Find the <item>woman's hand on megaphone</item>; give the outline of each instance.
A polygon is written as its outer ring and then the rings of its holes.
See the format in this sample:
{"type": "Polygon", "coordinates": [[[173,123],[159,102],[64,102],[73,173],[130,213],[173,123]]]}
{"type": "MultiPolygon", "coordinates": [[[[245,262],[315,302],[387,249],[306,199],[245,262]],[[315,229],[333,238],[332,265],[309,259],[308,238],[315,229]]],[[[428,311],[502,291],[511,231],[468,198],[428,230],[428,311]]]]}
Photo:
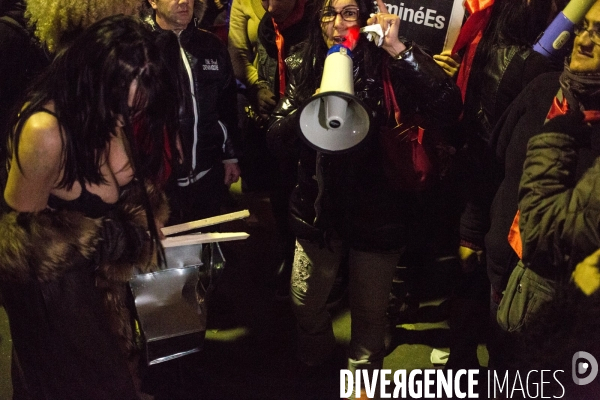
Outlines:
{"type": "Polygon", "coordinates": [[[384,32],[384,38],[381,47],[387,51],[392,57],[397,57],[402,51],[406,50],[406,46],[400,41],[398,36],[399,34],[400,19],[397,15],[388,13],[387,8],[383,0],[377,0],[377,4],[380,12],[371,16],[367,21],[368,25],[380,24],[383,32],[384,32]]]}

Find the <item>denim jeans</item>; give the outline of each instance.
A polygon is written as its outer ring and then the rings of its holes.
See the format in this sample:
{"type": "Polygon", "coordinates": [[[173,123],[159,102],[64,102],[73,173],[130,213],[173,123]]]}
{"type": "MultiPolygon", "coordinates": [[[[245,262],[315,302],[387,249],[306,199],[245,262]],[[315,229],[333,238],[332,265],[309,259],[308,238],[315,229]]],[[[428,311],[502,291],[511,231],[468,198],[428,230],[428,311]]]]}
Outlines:
{"type": "MultiPolygon", "coordinates": [[[[308,365],[320,365],[329,358],[335,346],[335,340],[330,315],[326,308],[327,299],[337,274],[337,270],[344,255],[344,248],[340,241],[332,241],[330,248],[320,246],[305,240],[298,239],[296,245],[291,284],[291,294],[294,312],[298,323],[299,359],[308,365]]],[[[378,369],[382,367],[385,354],[384,343],[386,328],[386,310],[392,285],[393,276],[401,253],[375,253],[351,250],[349,254],[349,298],[351,317],[351,337],[348,366],[349,370],[360,369],[378,369]]]]}

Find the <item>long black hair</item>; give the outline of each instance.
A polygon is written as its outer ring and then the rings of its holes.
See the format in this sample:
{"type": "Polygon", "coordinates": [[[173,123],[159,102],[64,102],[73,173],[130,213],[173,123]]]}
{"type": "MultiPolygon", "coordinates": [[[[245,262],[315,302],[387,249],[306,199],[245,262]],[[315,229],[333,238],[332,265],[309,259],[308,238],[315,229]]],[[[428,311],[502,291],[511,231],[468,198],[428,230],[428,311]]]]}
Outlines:
{"type": "Polygon", "coordinates": [[[70,189],[77,180],[97,184],[104,182],[100,169],[101,160],[111,138],[116,135],[115,128],[119,117],[123,119],[126,136],[133,144],[133,115],[140,119],[145,128],[142,136],[138,135],[138,141],[157,144],[152,146],[143,146],[145,154],[137,154],[140,146],[131,146],[134,168],[148,179],[160,167],[164,154],[164,131],[175,132],[178,119],[177,98],[173,76],[166,67],[155,41],[155,37],[137,18],[120,15],[106,18],[90,26],[64,51],[58,54],[52,63],[28,93],[25,104],[14,125],[14,130],[10,133],[9,152],[17,155],[23,128],[29,117],[51,102],[60,125],[63,138],[63,176],[57,186],[70,189]],[[135,81],[137,85],[133,107],[128,106],[130,84],[135,81]]]}
{"type": "MultiPolygon", "coordinates": [[[[108,144],[116,134],[117,124],[122,124],[125,135],[125,145],[138,185],[155,178],[165,166],[165,137],[169,137],[170,147],[175,152],[174,136],[178,128],[178,105],[175,78],[162,57],[154,36],[138,18],[120,15],[106,18],[93,24],[79,35],[72,44],[59,54],[28,93],[25,104],[17,117],[8,142],[8,153],[16,155],[16,164],[10,168],[20,168],[18,153],[21,137],[25,123],[34,114],[52,102],[62,135],[62,177],[57,186],[70,190],[75,182],[95,184],[105,183],[101,168],[108,144]],[[133,82],[137,83],[132,105],[129,104],[130,87],[133,82]],[[144,129],[134,133],[134,125],[144,129]]],[[[142,187],[142,198],[153,245],[160,250],[159,261],[163,255],[147,194],[142,187]]]]}
{"type": "MultiPolygon", "coordinates": [[[[300,101],[304,101],[314,94],[316,88],[319,86],[323,71],[323,68],[328,49],[323,37],[321,19],[321,15],[323,8],[331,4],[331,0],[317,0],[311,8],[306,11],[312,13],[309,25],[308,37],[303,44],[302,53],[303,65],[299,73],[299,77],[298,81],[303,83],[297,87],[297,97],[300,101]]],[[[379,68],[375,67],[380,61],[381,55],[377,54],[380,49],[376,48],[373,44],[369,44],[368,40],[362,35],[360,35],[357,45],[353,52],[355,55],[354,59],[367,64],[365,70],[366,72],[379,71],[379,68]]],[[[374,12],[373,2],[368,0],[355,0],[359,9],[359,16],[358,23],[359,27],[365,26],[370,14],[374,12]]]]}

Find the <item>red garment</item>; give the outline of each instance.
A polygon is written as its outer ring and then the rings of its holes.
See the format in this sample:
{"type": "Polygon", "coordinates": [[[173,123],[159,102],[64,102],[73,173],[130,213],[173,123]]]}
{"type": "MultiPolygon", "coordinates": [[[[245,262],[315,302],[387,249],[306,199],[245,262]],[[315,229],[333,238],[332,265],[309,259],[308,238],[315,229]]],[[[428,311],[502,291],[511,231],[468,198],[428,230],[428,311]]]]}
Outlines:
{"type": "Polygon", "coordinates": [[[284,55],[284,38],[281,34],[277,23],[273,20],[273,24],[276,36],[276,44],[278,51],[278,63],[279,85],[279,90],[280,96],[284,97],[285,91],[286,83],[284,55]]]}
{"type": "Polygon", "coordinates": [[[508,241],[510,245],[520,259],[522,259],[522,242],[520,234],[519,225],[520,213],[518,209],[511,225],[508,236],[508,241]]]}
{"type": "MultiPolygon", "coordinates": [[[[565,97],[564,97],[560,91],[555,97],[549,110],[547,115],[546,120],[549,120],[557,116],[566,114],[569,109],[568,103],[565,97]]],[[[596,122],[600,121],[600,111],[596,110],[588,110],[583,112],[584,116],[584,122],[596,122]]]]}
{"type": "Polygon", "coordinates": [[[386,58],[383,64],[383,78],[384,100],[388,115],[394,114],[397,126],[391,129],[383,128],[379,137],[386,160],[384,164],[384,170],[388,178],[389,183],[398,190],[419,191],[425,189],[429,183],[434,170],[432,162],[423,144],[424,130],[417,121],[401,121],[401,111],[397,103],[390,77],[386,58]]]}
{"type": "Polygon", "coordinates": [[[477,46],[489,21],[494,0],[465,0],[465,7],[470,15],[465,23],[462,27],[456,42],[452,50],[452,54],[456,54],[463,49],[465,49],[458,75],[457,84],[461,90],[463,100],[464,102],[468,80],[477,46]]]}

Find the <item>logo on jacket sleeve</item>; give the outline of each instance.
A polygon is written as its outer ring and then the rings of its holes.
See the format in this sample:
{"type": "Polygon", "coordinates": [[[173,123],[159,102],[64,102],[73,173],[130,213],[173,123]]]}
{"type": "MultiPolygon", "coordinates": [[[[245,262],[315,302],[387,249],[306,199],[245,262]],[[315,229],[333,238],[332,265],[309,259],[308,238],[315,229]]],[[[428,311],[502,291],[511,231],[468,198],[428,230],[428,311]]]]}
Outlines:
{"type": "Polygon", "coordinates": [[[205,70],[207,70],[218,71],[219,69],[218,61],[215,59],[204,59],[204,65],[202,65],[202,69],[205,70]]]}

